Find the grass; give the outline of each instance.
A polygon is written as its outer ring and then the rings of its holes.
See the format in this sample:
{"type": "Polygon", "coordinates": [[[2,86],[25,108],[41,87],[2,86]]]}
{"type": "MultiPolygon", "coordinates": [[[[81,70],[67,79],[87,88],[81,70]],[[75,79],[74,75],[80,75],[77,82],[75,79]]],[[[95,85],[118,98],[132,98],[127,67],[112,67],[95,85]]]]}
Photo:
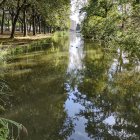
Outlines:
{"type": "Polygon", "coordinates": [[[58,31],[54,33],[54,38],[55,36],[60,37],[69,36],[69,32],[67,31],[58,31]]]}
{"type": "Polygon", "coordinates": [[[35,36],[34,36],[31,34],[27,35],[29,36],[23,37],[23,35],[21,33],[17,32],[16,31],[15,37],[16,38],[12,39],[9,38],[10,34],[9,32],[6,32],[2,35],[0,35],[0,48],[3,48],[11,46],[13,47],[18,46],[23,46],[31,43],[38,40],[42,40],[48,38],[49,38],[53,35],[49,34],[38,34],[35,36]]]}

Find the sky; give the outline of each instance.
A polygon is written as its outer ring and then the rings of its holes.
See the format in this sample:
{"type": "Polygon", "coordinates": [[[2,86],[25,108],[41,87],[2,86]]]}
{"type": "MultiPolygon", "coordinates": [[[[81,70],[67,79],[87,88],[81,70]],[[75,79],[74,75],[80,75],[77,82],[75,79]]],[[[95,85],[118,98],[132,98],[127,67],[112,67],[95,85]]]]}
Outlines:
{"type": "Polygon", "coordinates": [[[82,8],[84,3],[86,3],[87,0],[71,0],[71,14],[70,18],[75,21],[77,22],[75,23],[80,23],[80,22],[83,18],[84,16],[79,14],[79,11],[81,10],[78,10],[82,8]]]}

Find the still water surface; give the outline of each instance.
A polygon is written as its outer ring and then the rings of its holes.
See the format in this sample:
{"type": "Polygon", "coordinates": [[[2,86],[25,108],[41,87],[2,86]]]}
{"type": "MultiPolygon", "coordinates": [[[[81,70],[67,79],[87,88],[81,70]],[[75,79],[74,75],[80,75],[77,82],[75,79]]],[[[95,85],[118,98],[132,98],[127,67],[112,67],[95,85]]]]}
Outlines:
{"type": "Polygon", "coordinates": [[[69,38],[58,38],[51,44],[51,48],[46,45],[41,46],[40,44],[33,49],[23,54],[17,54],[8,59],[4,64],[1,64],[1,69],[0,77],[6,81],[8,81],[9,86],[11,89],[10,108],[4,115],[5,118],[11,119],[23,124],[28,129],[29,136],[21,139],[30,140],[105,140],[120,140],[127,139],[140,140],[140,69],[139,62],[134,58],[129,56],[119,49],[114,50],[104,49],[99,43],[90,41],[83,41],[81,35],[72,33],[69,38]]]}

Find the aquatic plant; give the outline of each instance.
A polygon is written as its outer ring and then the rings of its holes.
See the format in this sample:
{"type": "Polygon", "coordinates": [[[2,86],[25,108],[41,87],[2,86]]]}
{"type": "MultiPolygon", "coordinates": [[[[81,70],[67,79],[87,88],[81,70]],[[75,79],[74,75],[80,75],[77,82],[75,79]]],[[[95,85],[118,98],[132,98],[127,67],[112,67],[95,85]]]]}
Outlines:
{"type": "Polygon", "coordinates": [[[23,125],[11,120],[3,118],[0,118],[0,140],[18,140],[20,137],[21,132],[24,132],[27,136],[27,130],[23,125]],[[14,136],[14,127],[18,128],[17,129],[17,134],[18,135],[14,136]]]}
{"type": "MultiPolygon", "coordinates": [[[[27,131],[25,127],[21,124],[16,122],[9,119],[7,119],[0,117],[0,140],[15,140],[19,139],[20,135],[21,131],[22,132],[27,135],[27,131]],[[15,127],[17,130],[17,132],[15,132],[15,127]],[[16,135],[14,134],[17,133],[16,135]]],[[[9,94],[9,93],[11,90],[6,81],[5,81],[1,79],[0,80],[0,112],[1,112],[5,111],[5,107],[7,104],[6,99],[7,101],[10,95],[9,94]]]]}

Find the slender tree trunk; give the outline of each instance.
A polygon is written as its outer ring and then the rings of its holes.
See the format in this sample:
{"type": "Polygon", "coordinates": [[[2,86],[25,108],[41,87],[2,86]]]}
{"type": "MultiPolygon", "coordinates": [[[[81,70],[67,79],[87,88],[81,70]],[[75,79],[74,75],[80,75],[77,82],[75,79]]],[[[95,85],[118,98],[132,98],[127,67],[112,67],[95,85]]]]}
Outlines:
{"type": "Polygon", "coordinates": [[[24,37],[27,36],[27,24],[26,13],[26,9],[24,7],[23,16],[23,21],[24,31],[23,35],[24,37]]]}
{"type": "Polygon", "coordinates": [[[106,7],[105,12],[107,18],[108,15],[108,9],[106,7]]]}
{"type": "Polygon", "coordinates": [[[124,17],[126,13],[125,14],[126,10],[125,12],[126,5],[124,4],[122,4],[122,31],[124,31],[125,25],[125,18],[124,17]]]}
{"type": "MultiPolygon", "coordinates": [[[[53,34],[56,30],[56,29],[57,28],[53,27],[53,32],[52,30],[53,34]]],[[[64,29],[63,30],[64,32],[64,29]]]]}
{"type": "Polygon", "coordinates": [[[46,34],[46,25],[44,23],[44,34],[46,34]]]}
{"type": "Polygon", "coordinates": [[[41,34],[41,16],[39,16],[39,34],[41,34]]]}
{"type": "Polygon", "coordinates": [[[11,22],[13,25],[14,17],[13,12],[12,10],[11,18],[11,22]]]}
{"type": "Polygon", "coordinates": [[[5,13],[4,7],[2,10],[3,10],[2,17],[1,30],[1,34],[3,34],[4,27],[4,23],[5,13]]]}
{"type": "Polygon", "coordinates": [[[29,23],[29,27],[28,31],[30,34],[31,30],[32,25],[30,21],[29,23]]]}
{"type": "Polygon", "coordinates": [[[49,27],[47,25],[47,33],[49,33],[49,27]]]}
{"type": "Polygon", "coordinates": [[[38,24],[36,24],[36,33],[38,33],[38,24]]]}
{"type": "Polygon", "coordinates": [[[16,25],[17,20],[15,19],[12,24],[12,29],[10,38],[14,38],[15,31],[16,25]]]}
{"type": "Polygon", "coordinates": [[[32,20],[33,24],[32,22],[33,26],[33,35],[36,35],[36,25],[35,16],[35,12],[34,7],[32,11],[33,13],[32,20]]]}
{"type": "Polygon", "coordinates": [[[27,21],[27,34],[29,31],[29,23],[27,21]]]}
{"type": "Polygon", "coordinates": [[[10,31],[10,21],[8,17],[8,31],[10,31]]]}
{"type": "Polygon", "coordinates": [[[20,10],[18,9],[17,8],[17,12],[13,20],[12,27],[11,35],[10,38],[14,38],[15,31],[16,25],[18,18],[20,10]]]}
{"type": "Polygon", "coordinates": [[[50,33],[52,33],[52,27],[50,25],[49,32],[50,33]]]}
{"type": "Polygon", "coordinates": [[[23,23],[21,23],[21,33],[23,33],[23,23]]]}
{"type": "Polygon", "coordinates": [[[41,20],[39,23],[39,34],[41,34],[41,20]]]}
{"type": "Polygon", "coordinates": [[[123,52],[121,48],[120,52],[119,61],[119,72],[123,71],[122,70],[123,60],[122,56],[123,52]]]}

